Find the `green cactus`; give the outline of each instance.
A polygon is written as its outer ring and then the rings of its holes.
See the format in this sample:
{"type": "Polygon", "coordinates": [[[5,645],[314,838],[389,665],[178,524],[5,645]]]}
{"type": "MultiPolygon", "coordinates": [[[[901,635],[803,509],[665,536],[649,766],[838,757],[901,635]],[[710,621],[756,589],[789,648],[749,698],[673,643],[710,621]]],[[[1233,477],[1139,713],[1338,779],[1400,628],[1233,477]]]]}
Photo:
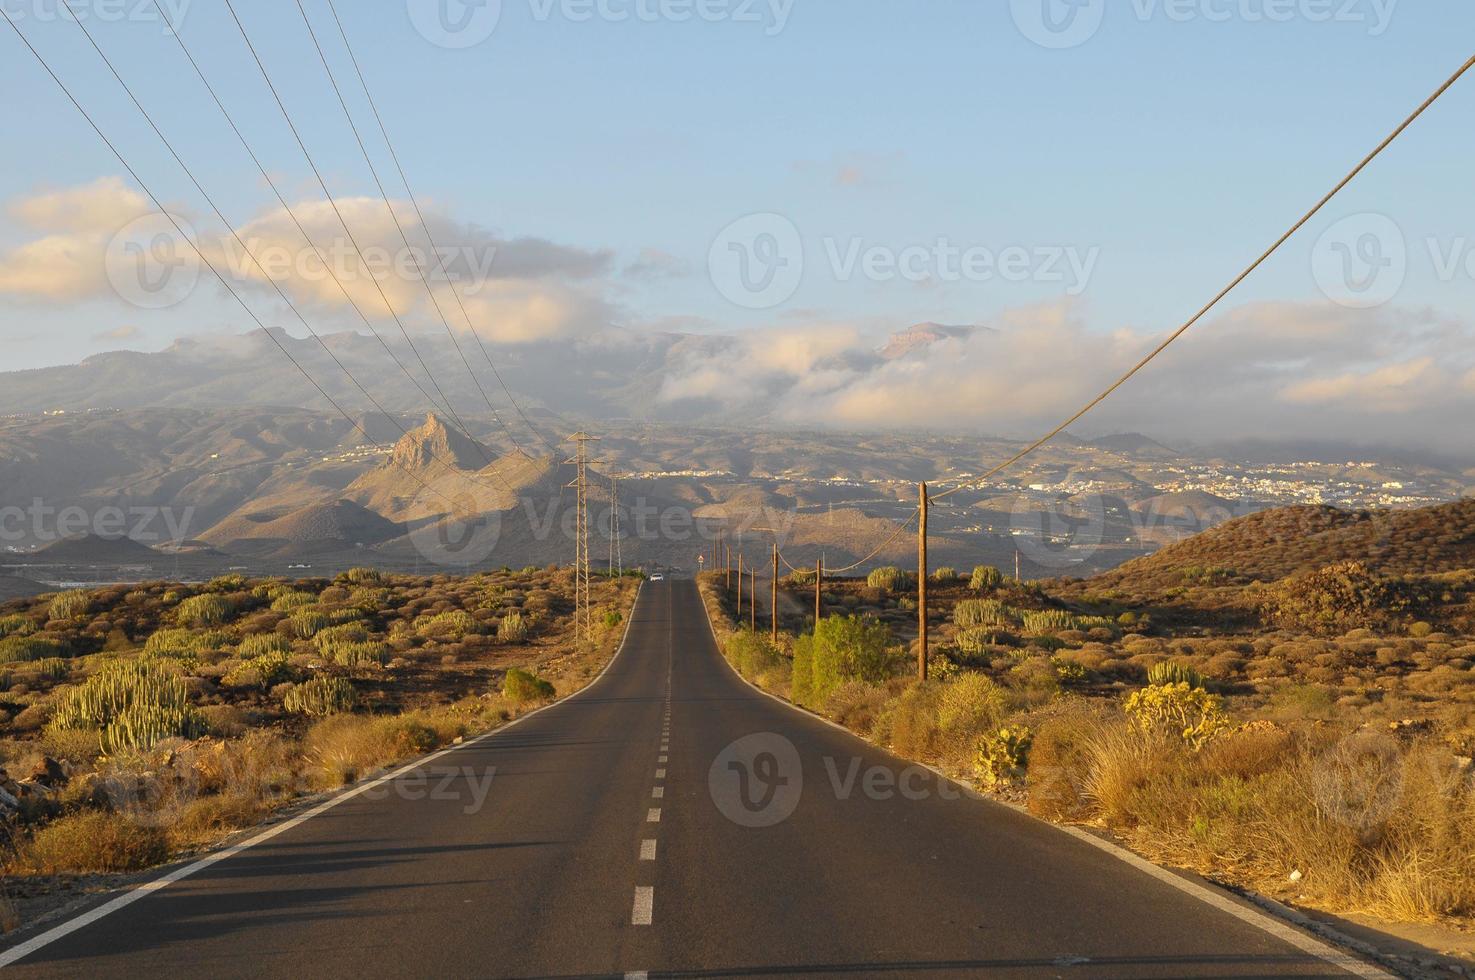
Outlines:
{"type": "Polygon", "coordinates": [[[283,700],[283,708],[290,713],[319,717],[352,711],[357,703],[357,694],[351,681],[347,678],[339,676],[320,676],[289,690],[283,700]]]}
{"type": "Polygon", "coordinates": [[[521,643],[527,640],[529,633],[529,628],[526,621],[518,611],[511,611],[502,617],[498,627],[497,637],[500,642],[507,643],[521,643]]]}
{"type": "Polygon", "coordinates": [[[1185,664],[1174,662],[1163,662],[1153,665],[1148,672],[1148,683],[1153,686],[1163,686],[1185,684],[1192,689],[1203,689],[1206,685],[1205,679],[1199,671],[1185,664]]]}

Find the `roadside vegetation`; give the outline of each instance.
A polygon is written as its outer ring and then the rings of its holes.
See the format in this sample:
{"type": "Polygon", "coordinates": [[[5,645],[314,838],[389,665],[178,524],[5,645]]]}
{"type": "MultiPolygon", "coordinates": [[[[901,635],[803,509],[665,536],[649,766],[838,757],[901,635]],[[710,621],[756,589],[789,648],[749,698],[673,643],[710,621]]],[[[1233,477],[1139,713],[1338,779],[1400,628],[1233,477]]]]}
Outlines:
{"type": "MultiPolygon", "coordinates": [[[[1280,899],[1333,912],[1362,912],[1398,921],[1475,925],[1475,570],[1438,570],[1384,577],[1357,562],[1340,562],[1268,580],[1222,567],[1148,568],[1145,578],[1118,572],[1100,579],[1013,583],[991,568],[934,575],[929,587],[931,657],[927,682],[916,681],[914,584],[905,573],[885,568],[863,579],[826,582],[823,621],[787,619],[776,646],[764,632],[735,628],[721,573],[703,575],[702,589],[728,658],[745,677],[908,758],[925,761],[1050,820],[1106,828],[1142,854],[1280,899]]],[[[801,608],[813,609],[812,579],[785,583],[801,608]]]]}
{"type": "Polygon", "coordinates": [[[572,579],[569,570],[528,568],[459,576],[411,577],[358,568],[330,580],[264,580],[227,576],[202,584],[155,582],[74,591],[0,604],[0,930],[11,928],[58,893],[101,875],[134,872],[217,842],[306,794],[333,789],[506,722],[518,714],[586,685],[614,652],[638,579],[595,581],[597,637],[592,644],[574,637],[572,579]]]}

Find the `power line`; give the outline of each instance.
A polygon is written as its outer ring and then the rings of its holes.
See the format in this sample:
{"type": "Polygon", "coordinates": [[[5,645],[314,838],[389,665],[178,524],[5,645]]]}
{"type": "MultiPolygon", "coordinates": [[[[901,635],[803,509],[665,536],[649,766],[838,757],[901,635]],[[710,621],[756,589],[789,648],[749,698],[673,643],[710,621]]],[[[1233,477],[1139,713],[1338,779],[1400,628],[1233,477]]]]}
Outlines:
{"type": "MultiPolygon", "coordinates": [[[[424,215],[366,80],[365,76],[332,0],[327,0],[329,9],[384,141],[406,190],[408,198],[433,250],[438,252],[439,248],[424,215]]],[[[511,405],[529,431],[551,452],[557,452],[556,448],[531,422],[510,390],[470,317],[460,293],[452,286],[451,292],[463,317],[483,356],[511,405]]],[[[492,409],[499,421],[501,417],[492,409]]]]}
{"type": "Polygon", "coordinates": [[[983,483],[1036,451],[1095,408],[1129,381],[1195,325],[1266,262],[1407,130],[1475,65],[1475,57],[1471,57],[1307,212],[1209,302],[1133,367],[1077,412],[1043,436],[977,479],[936,495],[933,499],[938,499],[983,483]]]}
{"type": "MultiPolygon", "coordinates": [[[[404,435],[407,431],[354,375],[325,342],[277,282],[266,273],[259,260],[187,164],[127,83],[81,19],[73,15],[72,19],[127,96],[218,218],[230,232],[236,243],[298,320],[330,358],[377,411],[393,422],[404,435]]],[[[516,492],[495,470],[494,474],[509,493],[516,492]]],[[[444,465],[451,466],[444,460],[439,461],[444,465]]]]}
{"type": "MultiPolygon", "coordinates": [[[[220,111],[250,159],[305,242],[318,258],[339,290],[358,316],[360,320],[405,376],[436,409],[441,409],[440,405],[408,368],[380,334],[312,237],[240,129],[237,123],[187,45],[177,27],[157,0],[152,0],[156,10],[206,90],[220,111]]],[[[513,489],[502,480],[508,491],[513,489]]]]}
{"type": "MultiPolygon", "coordinates": [[[[139,175],[36,48],[31,43],[1,4],[0,13],[17,36],[112,153],[161,214],[168,220],[182,240],[187,243],[201,261],[221,283],[247,314],[276,345],[292,364],[326,401],[378,448],[383,449],[369,434],[362,424],[353,418],[302,365],[266,326],[204,252],[185,232],[177,218],[165,208],[158,197],[139,175]]],[[[405,471],[425,489],[442,497],[454,505],[455,501],[444,493],[426,483],[405,466],[405,471]]]]}
{"type": "MultiPolygon", "coordinates": [[[[362,260],[364,254],[309,150],[255,46],[234,8],[232,0],[224,0],[226,7],[307,162],[351,244],[362,260]]],[[[492,456],[470,431],[461,419],[413,341],[401,318],[376,277],[372,273],[369,277],[389,313],[398,326],[408,345],[444,404],[444,408],[451,420],[481,452],[489,466],[492,462],[492,456]]]]}
{"type": "Polygon", "coordinates": [[[490,412],[507,433],[519,453],[523,451],[515,436],[492,404],[480,380],[473,370],[432,288],[390,200],[386,190],[331,68],[321,45],[302,4],[298,0],[297,6],[334,93],[340,105],[390,217],[406,249],[406,257],[412,264],[463,365],[490,412]]]}

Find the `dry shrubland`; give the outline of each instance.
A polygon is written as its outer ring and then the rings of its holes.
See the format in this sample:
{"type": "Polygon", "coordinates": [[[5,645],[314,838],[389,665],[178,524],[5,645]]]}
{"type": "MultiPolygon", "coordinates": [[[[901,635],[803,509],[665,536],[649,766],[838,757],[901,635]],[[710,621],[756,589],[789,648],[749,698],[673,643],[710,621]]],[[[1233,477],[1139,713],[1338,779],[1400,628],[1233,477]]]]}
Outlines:
{"type": "MultiPolygon", "coordinates": [[[[576,641],[572,627],[572,579],[568,570],[528,568],[463,576],[404,576],[358,568],[330,580],[253,580],[230,575],[202,584],[152,582],[75,591],[0,605],[0,860],[7,882],[29,894],[45,890],[60,876],[137,871],[183,851],[209,846],[305,793],[335,788],[502,722],[534,703],[584,686],[613,651],[636,579],[597,581],[594,599],[607,613],[595,644],[576,641]],[[506,693],[508,676],[535,693],[506,693]]],[[[16,918],[10,899],[0,894],[0,925],[16,918]]]]}

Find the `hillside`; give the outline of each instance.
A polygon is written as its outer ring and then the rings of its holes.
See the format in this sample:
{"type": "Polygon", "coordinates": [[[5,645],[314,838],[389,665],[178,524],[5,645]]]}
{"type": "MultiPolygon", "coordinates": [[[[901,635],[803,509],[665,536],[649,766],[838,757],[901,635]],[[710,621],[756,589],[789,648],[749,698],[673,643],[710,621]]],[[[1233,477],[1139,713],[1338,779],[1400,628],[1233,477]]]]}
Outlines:
{"type": "Polygon", "coordinates": [[[1303,570],[1344,561],[1363,560],[1383,574],[1429,574],[1475,567],[1475,498],[1444,505],[1400,511],[1346,511],[1335,508],[1307,506],[1280,508],[1238,518],[1091,579],[1094,588],[1153,588],[1180,584],[1185,574],[1226,573],[1249,580],[1273,581],[1303,570]]]}
{"type": "Polygon", "coordinates": [[[147,562],[159,559],[161,555],[148,546],[128,538],[113,538],[90,534],[65,538],[40,549],[36,556],[52,562],[95,562],[109,564],[132,562],[147,562]]]}

